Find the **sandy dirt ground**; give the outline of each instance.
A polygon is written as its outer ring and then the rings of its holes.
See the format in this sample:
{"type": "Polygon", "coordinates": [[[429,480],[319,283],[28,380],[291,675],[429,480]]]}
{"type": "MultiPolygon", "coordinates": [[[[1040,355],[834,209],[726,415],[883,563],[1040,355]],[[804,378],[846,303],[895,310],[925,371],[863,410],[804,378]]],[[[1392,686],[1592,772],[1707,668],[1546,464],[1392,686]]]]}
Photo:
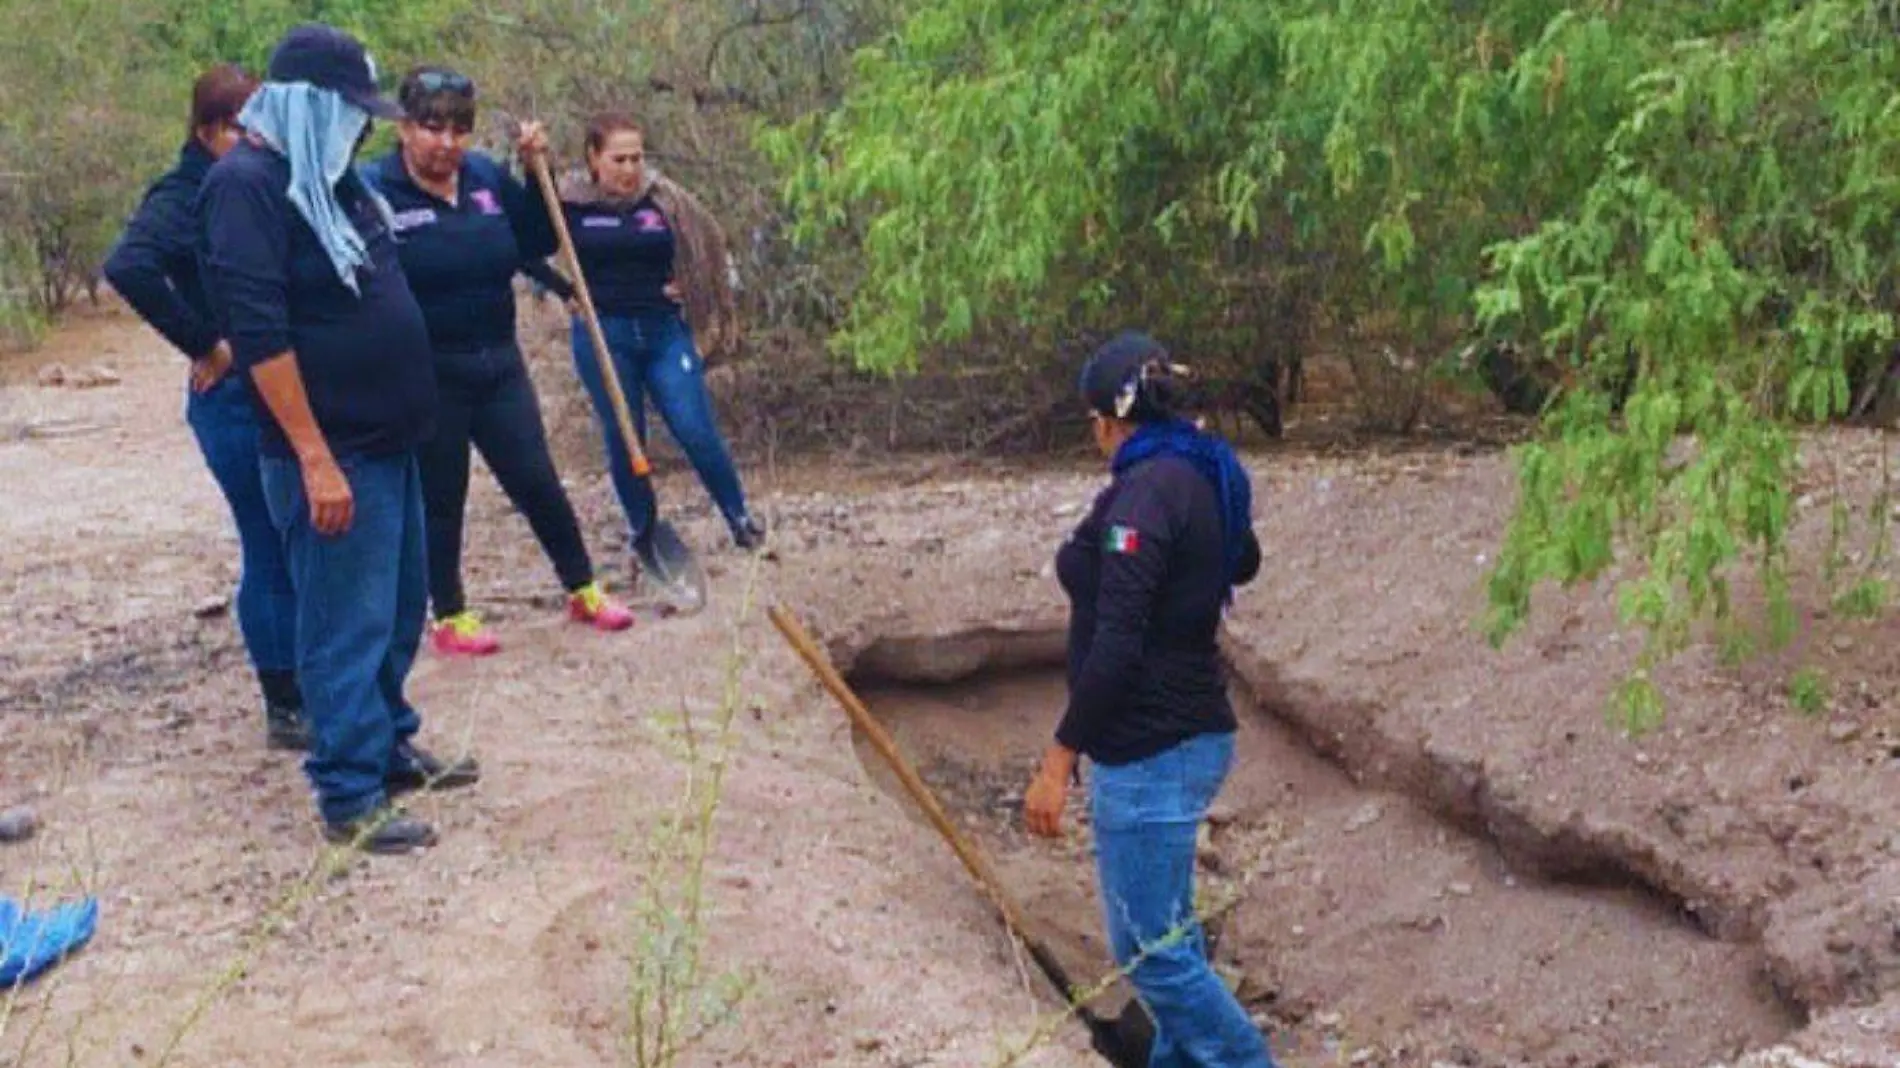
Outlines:
{"type": "MultiPolygon", "coordinates": [[[[987,1066],[1046,1029],[1022,1064],[1101,1064],[1009,942],[949,850],[900,802],[886,774],[762,616],[784,602],[820,633],[1072,960],[1101,955],[1083,821],[1062,844],[1025,841],[1016,820],[1020,788],[1061,702],[1049,665],[1062,609],[1049,558],[1101,479],[1094,467],[966,470],[896,489],[897,467],[843,469],[817,461],[747,471],[753,495],[776,532],[769,560],[725,549],[697,483],[669,464],[661,497],[712,567],[715,599],[708,611],[602,636],[563,622],[547,564],[485,474],[472,493],[470,594],[506,643],[501,656],[469,664],[424,655],[411,685],[431,746],[484,760],[480,786],[416,802],[444,836],[425,856],[327,861],[297,761],[263,751],[256,698],[228,607],[236,542],[182,420],[180,367],[153,336],[117,314],[77,321],[34,357],[0,360],[0,807],[31,804],[44,827],[30,842],[0,847],[0,885],[42,903],[91,892],[102,904],[95,942],[0,1009],[0,1065],[263,1064],[481,1066],[641,1064],[633,1036],[660,1006],[709,1022],[680,1065],[987,1066]],[[46,364],[109,366],[120,380],[88,389],[38,384],[46,364]],[[696,959],[694,989],[662,994],[659,976],[696,959]],[[721,775],[712,824],[675,818],[707,797],[721,775]],[[692,844],[707,825],[710,842],[697,875],[692,844]]],[[[1254,455],[1269,570],[1230,621],[1243,754],[1203,853],[1209,892],[1239,896],[1218,925],[1218,955],[1288,1064],[1521,1065],[1900,1065],[1900,670],[1886,626],[1813,617],[1799,651],[1836,682],[1823,715],[1798,714],[1782,695],[1788,660],[1729,668],[1700,648],[1666,671],[1671,717],[1657,734],[1625,740],[1604,721],[1603,701],[1635,649],[1607,587],[1545,601],[1525,636],[1494,653],[1473,632],[1485,562],[1510,503],[1509,470],[1496,454],[1436,447],[1375,456],[1254,455]]],[[[619,583],[615,508],[599,468],[565,464],[608,582],[619,583]]],[[[1861,470],[1880,442],[1842,438],[1861,470]]],[[[558,440],[572,433],[571,413],[549,399],[558,440]]]]}

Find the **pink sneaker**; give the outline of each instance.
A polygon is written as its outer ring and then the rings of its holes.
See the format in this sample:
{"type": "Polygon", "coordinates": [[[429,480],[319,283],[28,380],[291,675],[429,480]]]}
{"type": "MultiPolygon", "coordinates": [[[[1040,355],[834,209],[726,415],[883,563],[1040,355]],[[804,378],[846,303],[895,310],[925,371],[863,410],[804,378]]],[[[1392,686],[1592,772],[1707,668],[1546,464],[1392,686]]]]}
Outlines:
{"type": "Polygon", "coordinates": [[[478,617],[473,612],[465,611],[438,621],[432,629],[431,640],[437,653],[450,656],[484,656],[499,651],[499,642],[483,628],[478,617]]]}
{"type": "Polygon", "coordinates": [[[627,629],[634,624],[635,618],[630,611],[607,596],[595,582],[587,585],[571,594],[568,602],[570,620],[590,623],[595,629],[603,631],[618,631],[627,629]]]}

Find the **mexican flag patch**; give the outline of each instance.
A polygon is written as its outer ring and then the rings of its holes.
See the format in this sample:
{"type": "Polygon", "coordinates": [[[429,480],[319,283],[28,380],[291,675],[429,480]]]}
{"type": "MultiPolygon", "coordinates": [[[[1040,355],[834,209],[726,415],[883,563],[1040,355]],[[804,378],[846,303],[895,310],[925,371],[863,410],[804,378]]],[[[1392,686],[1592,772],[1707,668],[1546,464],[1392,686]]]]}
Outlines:
{"type": "Polygon", "coordinates": [[[1138,551],[1140,542],[1139,533],[1131,527],[1120,525],[1113,525],[1108,528],[1105,539],[1105,548],[1110,552],[1127,555],[1132,555],[1138,551]]]}

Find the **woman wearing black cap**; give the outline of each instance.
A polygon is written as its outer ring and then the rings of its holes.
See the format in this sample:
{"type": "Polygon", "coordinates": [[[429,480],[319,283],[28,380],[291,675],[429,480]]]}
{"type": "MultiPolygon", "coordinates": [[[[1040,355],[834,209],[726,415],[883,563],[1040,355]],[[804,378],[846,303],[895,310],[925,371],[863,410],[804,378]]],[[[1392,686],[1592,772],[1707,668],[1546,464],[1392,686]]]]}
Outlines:
{"type": "Polygon", "coordinates": [[[1025,823],[1034,834],[1056,837],[1079,755],[1089,757],[1092,828],[1107,932],[1117,964],[1126,968],[1156,1027],[1151,1064],[1267,1068],[1273,1063],[1264,1038],[1208,963],[1193,901],[1198,828],[1231,768],[1236,727],[1216,635],[1234,587],[1252,581],[1260,566],[1260,547],[1252,530],[1250,479],[1230,448],[1180,416],[1182,370],[1153,339],[1129,331],[1105,344],[1085,366],[1080,384],[1098,448],[1109,458],[1114,478],[1056,556],[1058,578],[1071,603],[1068,705],[1025,798],[1025,823]]]}
{"type": "MultiPolygon", "coordinates": [[[[391,204],[403,270],[423,309],[432,344],[440,399],[434,432],[418,452],[428,533],[428,565],[434,649],[446,655],[486,655],[500,648],[468,606],[460,575],[472,443],[533,531],[568,596],[568,617],[603,631],[625,630],[634,616],[599,587],[577,518],[550,455],[537,398],[517,341],[513,278],[556,251],[558,239],[544,207],[491,157],[468,149],[476,115],[475,85],[468,77],[448,68],[427,65],[410,71],[397,90],[403,111],[397,148],[364,167],[364,174],[391,204]]],[[[545,151],[545,139],[537,124],[527,123],[518,134],[522,153],[545,151]]]]}
{"type": "Polygon", "coordinates": [[[173,168],[152,184],[102,267],[104,276],[131,308],[190,362],[184,417],[230,510],[238,536],[241,562],[235,605],[238,626],[263,693],[267,746],[298,751],[307,743],[295,678],[295,603],[283,553],[266,505],[258,468],[258,422],[240,379],[229,374],[233,352],[214,324],[195,254],[199,223],[195,202],[207,172],[243,135],[236,117],[259,82],[239,65],[219,64],[203,72],[192,87],[189,132],[173,168]]]}

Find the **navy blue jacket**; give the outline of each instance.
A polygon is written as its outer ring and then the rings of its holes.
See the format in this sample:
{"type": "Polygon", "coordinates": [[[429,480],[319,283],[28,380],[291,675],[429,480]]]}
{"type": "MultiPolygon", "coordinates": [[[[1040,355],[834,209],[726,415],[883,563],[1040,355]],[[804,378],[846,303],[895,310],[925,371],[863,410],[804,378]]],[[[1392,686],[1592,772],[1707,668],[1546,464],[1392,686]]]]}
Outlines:
{"type": "Polygon", "coordinates": [[[394,214],[400,263],[424,314],[436,353],[459,352],[509,344],[515,341],[516,309],[512,278],[518,273],[537,275],[533,267],[558,249],[558,237],[539,198],[531,199],[525,187],[489,156],[474,152],[465,154],[458,181],[458,203],[447,203],[418,185],[405,169],[398,149],[364,165],[363,177],[387,199],[394,214]]]}
{"type": "MultiPolygon", "coordinates": [[[[334,455],[388,456],[414,447],[434,430],[436,383],[426,322],[398,261],[396,244],[361,177],[352,170],[339,183],[337,197],[370,250],[370,269],[357,271],[360,296],[343,285],[317,237],[288,197],[289,162],[269,149],[245,141],[211,168],[200,196],[205,278],[222,335],[231,342],[236,366],[248,379],[256,365],[293,350],[314,416],[334,455]]],[[[262,425],[260,448],[267,456],[292,457],[291,447],[253,385],[251,391],[262,425]]]]}
{"type": "Polygon", "coordinates": [[[185,356],[196,361],[213,350],[220,337],[201,281],[197,253],[198,224],[195,202],[205,176],[215,162],[209,151],[193,138],[185,142],[173,168],[151,184],[102,267],[104,276],[117,293],[150,325],[185,356]]]}
{"type": "MultiPolygon", "coordinates": [[[[1069,641],[1069,704],[1055,734],[1059,742],[1101,764],[1117,765],[1149,757],[1197,734],[1236,730],[1217,639],[1227,587],[1221,514],[1215,488],[1188,460],[1164,455],[1129,468],[1109,485],[1056,556],[1057,578],[1071,602],[1069,641]]],[[[1255,579],[1261,563],[1257,538],[1249,530],[1237,582],[1244,584],[1255,579]]]]}

